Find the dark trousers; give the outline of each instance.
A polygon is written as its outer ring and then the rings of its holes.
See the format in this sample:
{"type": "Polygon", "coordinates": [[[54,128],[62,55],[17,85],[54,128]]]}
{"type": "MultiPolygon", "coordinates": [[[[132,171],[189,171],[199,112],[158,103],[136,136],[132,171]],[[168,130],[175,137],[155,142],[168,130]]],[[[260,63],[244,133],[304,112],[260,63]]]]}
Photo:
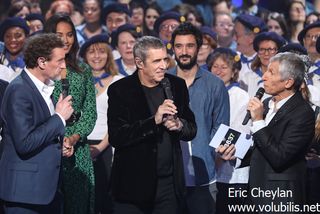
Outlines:
{"type": "MultiPolygon", "coordinates": [[[[228,197],[230,188],[234,188],[234,190],[246,190],[248,189],[248,185],[246,184],[233,184],[221,183],[217,182],[218,193],[217,196],[217,204],[216,202],[217,208],[217,214],[226,214],[231,213],[229,210],[228,206],[233,205],[239,205],[247,203],[247,201],[248,199],[244,197],[228,197]]],[[[234,214],[239,213],[234,211],[232,213],[234,214]]]]}
{"type": "Polygon", "coordinates": [[[178,214],[182,212],[179,209],[179,208],[174,190],[173,177],[169,176],[170,177],[160,178],[158,179],[157,190],[155,199],[153,203],[145,204],[124,203],[116,201],[114,204],[115,206],[114,214],[178,214]]]}
{"type": "Polygon", "coordinates": [[[61,193],[57,192],[52,202],[47,205],[42,205],[28,204],[22,203],[8,202],[4,201],[4,208],[5,214],[62,214],[63,212],[63,202],[61,193]]]}
{"type": "MultiPolygon", "coordinates": [[[[112,163],[113,154],[111,145],[110,147],[109,145],[105,150],[101,152],[97,158],[93,162],[94,171],[95,179],[95,213],[98,214],[112,214],[113,212],[113,204],[111,194],[110,183],[110,179],[112,163]]],[[[98,144],[102,141],[98,140],[87,140],[88,144],[98,144]]]]}
{"type": "Polygon", "coordinates": [[[316,167],[318,168],[307,168],[307,181],[306,185],[307,189],[307,203],[310,204],[315,204],[320,202],[320,167],[316,167]]]}

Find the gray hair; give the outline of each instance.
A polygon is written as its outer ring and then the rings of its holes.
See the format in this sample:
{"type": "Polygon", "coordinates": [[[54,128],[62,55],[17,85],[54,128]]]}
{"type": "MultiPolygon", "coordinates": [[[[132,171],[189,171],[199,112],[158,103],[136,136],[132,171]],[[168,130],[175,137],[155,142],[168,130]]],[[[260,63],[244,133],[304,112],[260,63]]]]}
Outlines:
{"type": "Polygon", "coordinates": [[[279,53],[274,56],[270,59],[270,63],[273,62],[278,61],[279,63],[279,70],[282,80],[286,80],[291,78],[295,81],[293,86],[296,92],[297,91],[298,91],[303,83],[306,71],[306,67],[304,62],[302,58],[297,54],[288,52],[283,52],[285,53],[279,53]]]}
{"type": "Polygon", "coordinates": [[[151,36],[146,36],[139,38],[133,48],[133,52],[134,56],[140,58],[144,63],[147,57],[148,50],[152,48],[153,49],[166,49],[166,48],[163,42],[158,38],[151,36]]]}

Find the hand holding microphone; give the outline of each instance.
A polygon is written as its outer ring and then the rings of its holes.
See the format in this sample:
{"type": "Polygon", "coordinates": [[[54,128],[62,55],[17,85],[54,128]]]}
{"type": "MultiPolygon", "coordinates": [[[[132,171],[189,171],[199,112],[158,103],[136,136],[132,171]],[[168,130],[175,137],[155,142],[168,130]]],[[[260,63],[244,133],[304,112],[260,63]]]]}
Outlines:
{"type": "Polygon", "coordinates": [[[58,102],[57,102],[55,111],[61,115],[66,122],[70,117],[72,114],[74,110],[72,107],[72,96],[67,94],[69,93],[69,83],[67,79],[61,79],[62,89],[62,93],[60,94],[58,102]]]}
{"type": "Polygon", "coordinates": [[[254,97],[249,100],[248,106],[247,113],[242,123],[242,125],[246,125],[251,118],[252,116],[253,121],[263,119],[263,105],[261,101],[260,101],[265,92],[264,88],[259,88],[254,97]]]}

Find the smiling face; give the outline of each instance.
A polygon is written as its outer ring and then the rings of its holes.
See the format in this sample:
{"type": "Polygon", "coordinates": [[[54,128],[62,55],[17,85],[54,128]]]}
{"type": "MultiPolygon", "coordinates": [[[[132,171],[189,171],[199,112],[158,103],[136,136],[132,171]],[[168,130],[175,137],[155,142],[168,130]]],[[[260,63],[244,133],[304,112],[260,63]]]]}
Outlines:
{"type": "Polygon", "coordinates": [[[67,52],[65,53],[69,53],[70,50],[75,41],[75,35],[73,34],[72,27],[71,25],[65,22],[59,22],[57,25],[56,29],[56,33],[63,41],[65,46],[64,49],[67,52]]]}
{"type": "Polygon", "coordinates": [[[231,80],[232,79],[234,75],[232,69],[228,63],[224,60],[223,59],[222,57],[218,57],[213,63],[211,68],[211,72],[216,75],[224,82],[225,86],[227,86],[230,84],[231,80]]]}
{"type": "Polygon", "coordinates": [[[107,48],[107,44],[105,43],[96,43],[94,44],[93,44],[89,47],[88,48],[86,52],[85,58],[88,64],[89,64],[93,71],[100,71],[104,70],[105,67],[107,62],[108,56],[107,48]]]}
{"type": "Polygon", "coordinates": [[[118,29],[118,27],[127,23],[127,15],[124,13],[112,12],[108,14],[106,18],[106,25],[109,32],[110,34],[113,31],[118,29]]]}
{"type": "Polygon", "coordinates": [[[267,23],[269,33],[270,32],[274,32],[281,36],[283,36],[284,33],[279,23],[278,21],[277,23],[277,21],[273,19],[269,19],[267,23]]]}
{"type": "Polygon", "coordinates": [[[6,48],[11,55],[18,55],[22,50],[26,37],[25,33],[23,29],[19,27],[12,27],[8,29],[7,29],[5,33],[4,34],[4,43],[6,48]]]}
{"type": "Polygon", "coordinates": [[[190,34],[191,35],[177,35],[175,38],[173,48],[174,48],[175,58],[179,67],[183,70],[188,70],[190,69],[197,64],[197,59],[198,49],[196,41],[195,36],[190,34]]]}

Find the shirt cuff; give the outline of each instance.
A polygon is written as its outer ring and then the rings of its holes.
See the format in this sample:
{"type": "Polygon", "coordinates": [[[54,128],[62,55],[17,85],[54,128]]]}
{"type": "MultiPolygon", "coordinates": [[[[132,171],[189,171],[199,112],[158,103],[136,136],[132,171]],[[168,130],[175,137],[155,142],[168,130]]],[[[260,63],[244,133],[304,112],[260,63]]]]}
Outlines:
{"type": "Polygon", "coordinates": [[[62,121],[64,126],[66,126],[66,121],[64,119],[59,113],[55,112],[55,114],[57,114],[60,118],[62,121]]]}
{"type": "Polygon", "coordinates": [[[252,127],[250,127],[252,133],[254,133],[265,127],[266,127],[265,121],[263,120],[257,120],[259,121],[255,121],[252,123],[252,127]]]}

